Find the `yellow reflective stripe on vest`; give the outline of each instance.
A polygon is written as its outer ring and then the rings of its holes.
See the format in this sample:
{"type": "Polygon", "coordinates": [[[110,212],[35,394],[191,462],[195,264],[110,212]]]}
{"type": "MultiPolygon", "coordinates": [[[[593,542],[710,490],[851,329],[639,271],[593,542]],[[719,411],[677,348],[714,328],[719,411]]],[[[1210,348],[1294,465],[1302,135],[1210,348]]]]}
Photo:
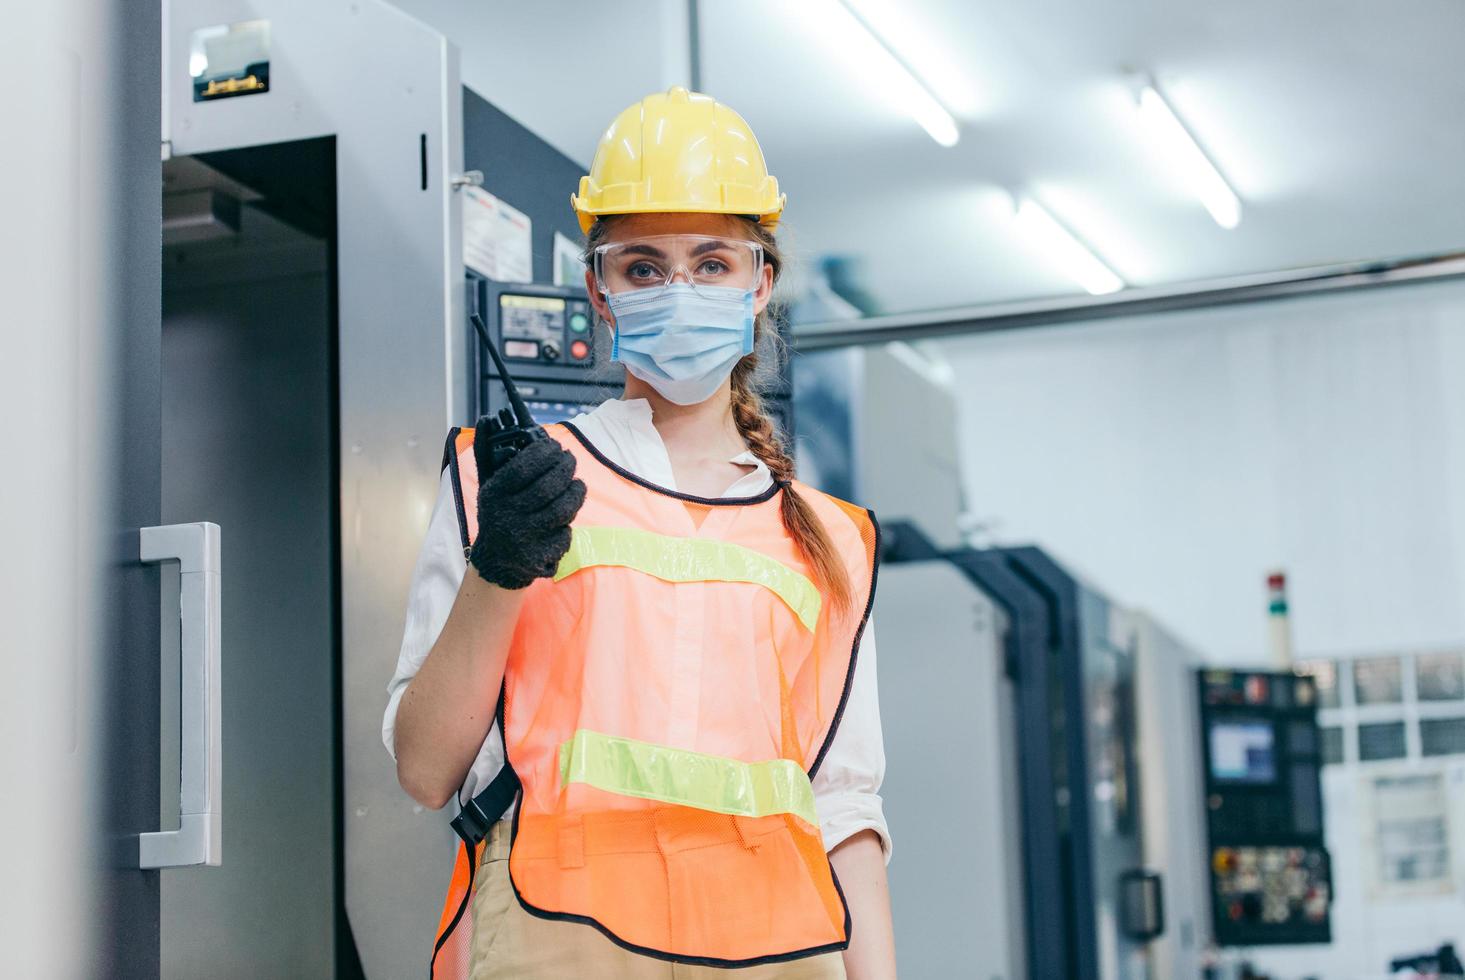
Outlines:
{"type": "Polygon", "coordinates": [[[592,526],[573,528],[571,547],[561,561],[554,578],[557,582],[585,568],[595,566],[619,566],[639,571],[669,582],[718,581],[758,584],[777,594],[811,632],[816,628],[822,600],[819,591],[808,578],[773,558],[749,548],[717,540],[669,536],[632,528],[592,526]]]}
{"type": "Polygon", "coordinates": [[[581,729],[559,747],[560,784],[583,783],[608,792],[733,815],[757,817],[789,812],[818,827],[811,781],[796,761],[780,758],[754,763],[663,746],[581,729]]]}

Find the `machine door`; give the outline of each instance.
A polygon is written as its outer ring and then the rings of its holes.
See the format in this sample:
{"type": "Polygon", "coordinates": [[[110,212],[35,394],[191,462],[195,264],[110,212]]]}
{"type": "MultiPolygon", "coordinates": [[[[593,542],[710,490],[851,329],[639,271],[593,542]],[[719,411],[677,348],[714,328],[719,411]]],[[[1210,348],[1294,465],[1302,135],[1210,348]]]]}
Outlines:
{"type": "Polygon", "coordinates": [[[1128,980],[1145,975],[1145,937],[1137,935],[1123,914],[1129,882],[1142,871],[1139,818],[1139,785],[1135,752],[1134,660],[1132,642],[1106,598],[1083,584],[1039,548],[1001,549],[1001,558],[1042,597],[1050,612],[1052,651],[1046,674],[1062,709],[1053,714],[1053,737],[1063,765],[1055,771],[1065,846],[1066,870],[1076,975],[1095,980],[1128,980]]]}
{"type": "Polygon", "coordinates": [[[985,980],[1017,980],[1025,976],[1022,853],[1012,685],[1004,670],[1007,617],[952,563],[941,559],[888,564],[883,568],[873,618],[880,663],[881,710],[888,773],[881,794],[898,853],[889,870],[896,948],[902,977],[979,977],[985,980]]]}
{"type": "Polygon", "coordinates": [[[1118,611],[1105,597],[1079,584],[1078,591],[1081,625],[1077,667],[1081,672],[1084,736],[1087,769],[1089,845],[1095,896],[1095,932],[1098,938],[1100,976],[1108,980],[1127,980],[1146,976],[1146,948],[1147,938],[1125,912],[1142,900],[1128,901],[1128,894],[1143,885],[1144,864],[1141,843],[1140,787],[1136,754],[1134,650],[1127,633],[1113,626],[1118,611]]]}
{"type": "Polygon", "coordinates": [[[180,519],[209,510],[224,516],[224,713],[225,864],[218,874],[171,873],[163,879],[163,975],[226,977],[413,977],[424,972],[454,852],[446,815],[419,807],[402,791],[381,741],[382,711],[403,635],[406,594],[438,487],[442,434],[468,419],[462,281],[463,107],[457,49],[442,34],[382,0],[336,5],[275,0],[168,4],[164,87],[170,156],[204,163],[241,186],[203,186],[178,200],[179,232],[216,236],[165,274],[164,511],[180,519]],[[174,483],[169,476],[192,466],[198,475],[174,483]]]}
{"type": "MultiPolygon", "coordinates": [[[[159,967],[159,863],[177,858],[165,848],[146,856],[147,841],[162,842],[159,803],[160,564],[142,560],[146,544],[161,556],[170,542],[145,538],[144,528],[157,528],[160,518],[158,226],[156,113],[149,126],[137,121],[136,136],[114,154],[98,153],[116,175],[116,185],[103,196],[149,204],[122,215],[112,249],[111,283],[81,277],[73,288],[79,293],[112,289],[112,310],[96,310],[95,335],[78,343],[76,377],[89,379],[73,394],[89,417],[77,419],[75,450],[83,463],[72,478],[82,482],[72,490],[99,522],[82,534],[70,559],[95,566],[79,584],[80,604],[94,604],[93,635],[80,637],[73,706],[88,706],[86,690],[91,687],[90,712],[79,715],[74,735],[93,771],[81,774],[87,789],[78,809],[29,804],[66,820],[79,841],[84,827],[99,850],[91,855],[91,873],[82,878],[89,899],[84,975],[123,978],[157,978],[159,967]]],[[[157,58],[158,10],[144,6],[129,37],[151,39],[132,66],[144,94],[149,92],[146,54],[157,58]]],[[[65,441],[69,427],[55,426],[65,441]]],[[[111,127],[120,133],[134,128],[129,125],[111,127]]]]}
{"type": "Polygon", "coordinates": [[[160,6],[141,4],[122,12],[117,5],[59,0],[6,11],[8,36],[26,39],[9,54],[18,76],[32,80],[0,97],[8,132],[26,134],[4,150],[2,294],[7,302],[0,361],[0,406],[7,460],[0,538],[5,544],[3,636],[7,679],[0,703],[8,743],[0,768],[6,861],[0,896],[0,977],[158,977],[161,868],[202,866],[219,857],[210,734],[217,677],[218,528],[203,518],[180,528],[161,527],[159,220],[160,6]],[[165,630],[177,638],[183,706],[175,810],[160,815],[160,653],[165,630]],[[161,617],[169,587],[176,616],[161,617]]]}

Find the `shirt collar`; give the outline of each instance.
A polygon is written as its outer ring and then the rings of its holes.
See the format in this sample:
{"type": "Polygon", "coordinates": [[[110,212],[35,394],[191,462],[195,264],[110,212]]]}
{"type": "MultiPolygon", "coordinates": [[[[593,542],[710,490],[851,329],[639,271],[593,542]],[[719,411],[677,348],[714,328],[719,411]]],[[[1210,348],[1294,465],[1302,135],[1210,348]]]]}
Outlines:
{"type": "MultiPolygon", "coordinates": [[[[664,448],[660,435],[656,430],[653,421],[653,414],[649,401],[643,398],[630,399],[607,399],[594,409],[593,413],[608,424],[624,425],[639,439],[651,440],[664,448]]],[[[759,476],[772,481],[772,475],[765,462],[747,448],[727,459],[731,464],[751,466],[755,469],[743,479],[759,476]]]]}

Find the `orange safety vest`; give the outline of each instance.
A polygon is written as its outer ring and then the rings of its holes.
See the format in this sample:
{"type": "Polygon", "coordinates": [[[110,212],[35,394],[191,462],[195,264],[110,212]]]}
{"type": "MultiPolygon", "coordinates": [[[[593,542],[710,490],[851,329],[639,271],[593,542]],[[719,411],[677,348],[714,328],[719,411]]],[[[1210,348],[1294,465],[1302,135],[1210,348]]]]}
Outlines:
{"type": "MultiPolygon", "coordinates": [[[[657,487],[609,462],[568,422],[546,431],[577,458],[577,476],[587,484],[586,501],[572,525],[572,544],[553,577],[531,584],[510,645],[498,715],[506,757],[522,783],[508,864],[515,895],[528,913],[592,925],[622,947],[665,960],[729,967],[787,960],[847,948],[850,918],[822,841],[810,782],[834,736],[853,678],[855,654],[873,599],[879,534],[873,513],[798,484],[846,563],[853,597],[843,612],[826,603],[780,517],[779,485],[755,497],[703,499],[657,487]]],[[[457,928],[467,915],[479,853],[461,844],[433,955],[433,977],[465,977],[472,928],[457,928]]],[[[476,534],[477,477],[470,429],[454,429],[446,450],[465,550],[476,534]]]]}

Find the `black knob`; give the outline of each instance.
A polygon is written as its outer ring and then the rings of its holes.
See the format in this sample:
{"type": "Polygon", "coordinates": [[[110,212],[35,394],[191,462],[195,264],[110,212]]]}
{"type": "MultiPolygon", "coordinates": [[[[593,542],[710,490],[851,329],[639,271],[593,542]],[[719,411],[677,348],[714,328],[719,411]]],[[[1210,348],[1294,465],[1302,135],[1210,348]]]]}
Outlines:
{"type": "Polygon", "coordinates": [[[555,361],[559,359],[560,355],[560,350],[557,344],[550,342],[545,342],[542,347],[542,355],[545,360],[555,361]]]}
{"type": "Polygon", "coordinates": [[[511,409],[506,407],[499,411],[496,421],[498,424],[494,431],[511,428],[515,425],[516,420],[511,409]]]}

